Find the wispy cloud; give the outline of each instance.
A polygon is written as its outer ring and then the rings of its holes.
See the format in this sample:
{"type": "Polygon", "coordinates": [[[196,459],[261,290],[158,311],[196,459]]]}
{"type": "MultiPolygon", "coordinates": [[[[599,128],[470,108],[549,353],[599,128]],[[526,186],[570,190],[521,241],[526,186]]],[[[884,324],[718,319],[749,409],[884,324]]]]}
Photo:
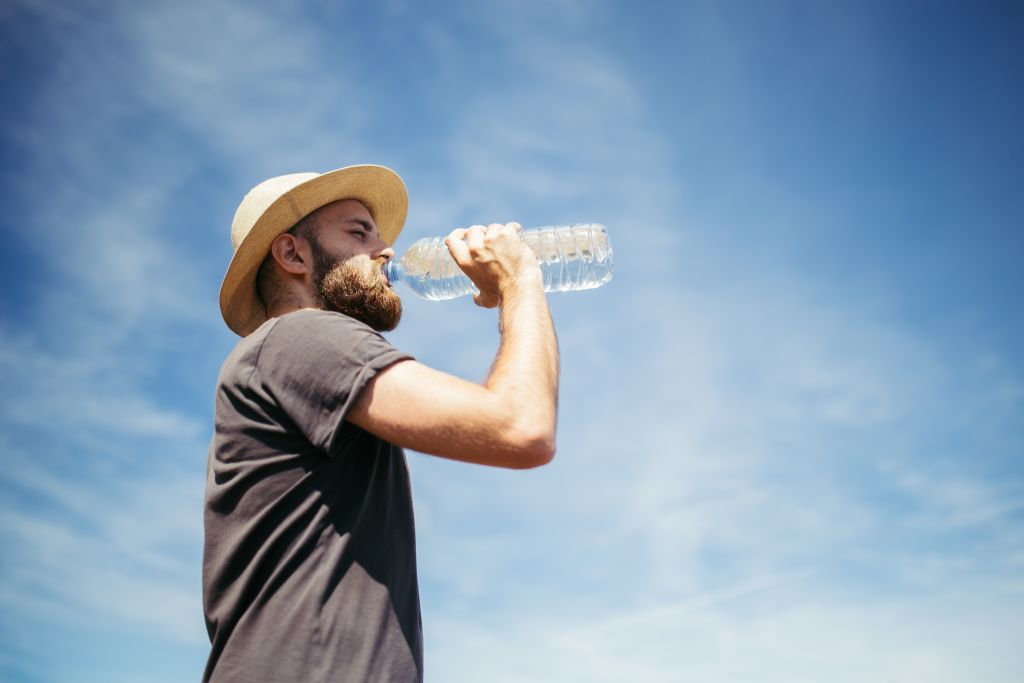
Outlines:
{"type": "Polygon", "coordinates": [[[342,158],[360,158],[368,152],[359,135],[372,116],[372,108],[345,101],[348,96],[363,103],[360,91],[365,90],[352,60],[344,57],[356,47],[357,32],[343,27],[328,36],[320,31],[315,18],[295,6],[185,3],[168,3],[129,8],[119,17],[126,38],[139,56],[146,78],[138,91],[143,100],[159,107],[232,167],[248,167],[251,185],[268,175],[299,170],[328,170],[342,158]]]}
{"type": "MultiPolygon", "coordinates": [[[[261,4],[20,2],[4,16],[34,16],[57,56],[26,89],[24,114],[8,113],[4,133],[31,162],[12,189],[29,210],[8,222],[37,268],[27,302],[0,324],[4,469],[0,474],[4,646],[0,665],[53,678],[38,664],[59,642],[19,637],[15,618],[88,637],[95,621],[203,656],[205,650],[198,591],[201,493],[213,374],[234,339],[219,320],[215,293],[229,255],[227,228],[236,202],[253,183],[272,174],[364,161],[392,163],[407,177],[412,196],[408,238],[488,220],[607,222],[616,247],[617,279],[599,291],[550,297],[564,354],[558,459],[546,469],[510,475],[412,455],[430,677],[447,681],[863,680],[868,678],[1011,681],[1023,667],[1011,637],[1020,630],[1024,557],[1019,469],[1024,383],[1019,362],[990,348],[961,348],[892,313],[883,287],[837,291],[797,245],[806,222],[838,212],[745,166],[739,148],[758,128],[745,81],[755,70],[728,8],[689,8],[679,29],[709,64],[676,63],[686,74],[642,72],[643,54],[610,48],[623,8],[569,2],[488,2],[428,13],[408,1],[371,7],[357,22],[350,6],[282,7],[261,4]],[[683,90],[697,103],[674,122],[651,93],[683,90]],[[731,186],[702,199],[710,183],[693,165],[720,170],[731,186]],[[416,78],[381,66],[390,51],[416,78]]],[[[498,342],[493,315],[468,303],[408,302],[405,322],[391,339],[431,365],[474,379],[484,376],[498,342]]]]}
{"type": "Polygon", "coordinates": [[[1020,618],[993,604],[966,604],[954,597],[931,603],[912,601],[884,602],[835,602],[800,595],[801,584],[793,584],[752,608],[749,601],[726,609],[720,601],[700,610],[673,604],[631,614],[627,618],[580,630],[553,615],[535,614],[532,623],[499,624],[500,632],[489,633],[459,620],[439,624],[440,641],[459,640],[464,656],[433,663],[430,673],[446,680],[458,681],[487,679],[504,682],[539,680],[580,681],[672,681],[684,677],[696,680],[763,681],[858,681],[879,672],[896,680],[921,677],[949,683],[966,680],[983,670],[987,680],[1012,682],[1019,671],[1020,658],[1006,653],[1013,649],[1011,633],[985,622],[985,614],[997,615],[1003,624],[1019,623],[1020,618]],[[947,610],[955,610],[964,620],[949,620],[947,610]],[[934,642],[949,644],[936,650],[934,642]]]}
{"type": "Polygon", "coordinates": [[[130,476],[123,473],[103,482],[110,463],[87,461],[93,454],[82,450],[66,470],[54,472],[52,459],[31,458],[11,443],[4,443],[4,472],[0,475],[6,507],[0,531],[5,550],[3,603],[8,614],[26,612],[72,622],[84,629],[97,620],[133,623],[191,643],[201,642],[202,618],[195,610],[194,584],[198,581],[198,558],[195,539],[200,535],[201,486],[187,470],[163,460],[150,463],[145,474],[130,476]]]}
{"type": "MultiPolygon", "coordinates": [[[[814,681],[848,666],[852,681],[871,671],[958,681],[974,662],[970,648],[947,650],[914,630],[929,627],[917,614],[953,580],[993,578],[984,567],[940,567],[917,552],[917,532],[876,499],[890,462],[919,463],[922,429],[947,415],[952,405],[984,404],[991,392],[973,382],[972,359],[881,315],[875,291],[837,303],[816,291],[815,279],[798,264],[727,253],[678,207],[680,177],[631,74],[597,47],[566,40],[557,19],[549,32],[531,23],[531,41],[515,45],[516,23],[499,12],[482,29],[495,48],[523,67],[520,78],[499,81],[462,98],[450,142],[455,191],[420,211],[442,226],[482,211],[556,210],[567,219],[582,206],[612,225],[621,272],[606,290],[554,303],[562,344],[566,401],[562,408],[559,457],[548,471],[515,482],[426,460],[414,462],[427,578],[427,622],[444,680],[673,680],[688,670],[701,680],[746,680],[765,672],[814,681]],[[886,594],[906,588],[913,568],[932,573],[928,596],[901,606],[861,605],[842,586],[865,583],[886,594]],[[787,595],[778,618],[758,610],[764,599],[744,586],[764,586],[768,596],[787,595]],[[899,620],[905,631],[895,644],[867,634],[882,633],[887,620],[899,620]],[[714,283],[688,274],[691,263],[702,273],[721,268],[714,283]],[[732,596],[735,609],[717,613],[715,596],[732,596]],[[466,510],[487,509],[486,520],[465,521],[466,510]],[[561,619],[540,614],[554,604],[568,611],[561,619]],[[827,627],[832,612],[846,615],[846,623],[827,627]],[[467,667],[465,643],[481,655],[467,667]],[[562,581],[569,575],[579,589],[567,595],[562,581]],[[496,634],[494,639],[481,630],[481,613],[496,634]],[[503,575],[529,579],[495,583],[503,575]]],[[[977,519],[1001,556],[1020,489],[1015,482],[993,500],[987,486],[957,483],[965,469],[953,467],[918,487],[956,498],[962,519],[977,519]]],[[[781,197],[763,202],[757,225],[792,236],[783,222],[804,210],[781,197]]],[[[462,349],[456,368],[485,369],[489,351],[462,349]]],[[[934,503],[915,496],[899,501],[900,515],[928,515],[934,503]]],[[[956,602],[966,620],[981,620],[990,598],[956,602]]],[[[428,28],[435,49],[450,57],[454,44],[437,25],[428,28]]],[[[467,329],[470,313],[449,310],[450,330],[467,329]]],[[[1004,392],[1003,412],[1019,410],[1020,399],[1004,392]]],[[[1003,658],[995,679],[1010,680],[1013,664],[1003,658]]],[[[434,327],[427,336],[431,349],[446,333],[434,327]]],[[[989,447],[964,425],[973,449],[989,447]]]]}

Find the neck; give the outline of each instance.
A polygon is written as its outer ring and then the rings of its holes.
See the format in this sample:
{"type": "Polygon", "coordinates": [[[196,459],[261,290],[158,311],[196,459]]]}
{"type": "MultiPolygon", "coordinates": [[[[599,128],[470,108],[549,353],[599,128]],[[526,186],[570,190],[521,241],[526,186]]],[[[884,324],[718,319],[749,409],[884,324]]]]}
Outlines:
{"type": "Polygon", "coordinates": [[[323,308],[319,301],[308,292],[300,292],[293,290],[278,297],[272,302],[266,303],[266,309],[268,318],[282,316],[295,311],[305,309],[318,309],[323,308]]]}

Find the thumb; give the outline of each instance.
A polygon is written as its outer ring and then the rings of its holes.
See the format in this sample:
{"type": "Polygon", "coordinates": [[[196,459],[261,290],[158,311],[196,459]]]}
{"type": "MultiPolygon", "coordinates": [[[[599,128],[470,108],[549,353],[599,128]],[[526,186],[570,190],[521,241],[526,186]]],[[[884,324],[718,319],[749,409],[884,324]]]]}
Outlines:
{"type": "Polygon", "coordinates": [[[478,292],[473,295],[473,300],[476,305],[485,308],[494,308],[498,303],[496,298],[491,295],[478,292]]]}

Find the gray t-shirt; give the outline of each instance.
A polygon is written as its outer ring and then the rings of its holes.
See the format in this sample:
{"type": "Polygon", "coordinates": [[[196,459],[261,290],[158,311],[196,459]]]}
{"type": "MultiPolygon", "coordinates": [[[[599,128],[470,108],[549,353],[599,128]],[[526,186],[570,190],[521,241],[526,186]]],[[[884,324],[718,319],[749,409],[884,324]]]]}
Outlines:
{"type": "Polygon", "coordinates": [[[411,490],[404,451],[346,421],[344,417],[364,386],[378,371],[409,356],[398,351],[368,326],[343,314],[305,309],[271,320],[240,341],[222,366],[215,399],[215,432],[209,451],[205,505],[203,584],[204,611],[212,646],[203,681],[216,682],[422,681],[422,642],[411,490]]]}

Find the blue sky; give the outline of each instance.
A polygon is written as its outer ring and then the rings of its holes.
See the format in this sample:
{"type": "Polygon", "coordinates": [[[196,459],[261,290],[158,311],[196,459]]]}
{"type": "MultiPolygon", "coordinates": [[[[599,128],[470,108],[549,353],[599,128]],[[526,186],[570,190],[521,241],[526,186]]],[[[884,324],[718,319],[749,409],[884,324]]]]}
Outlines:
{"type": "MultiPolygon", "coordinates": [[[[735,2],[633,3],[572,0],[420,3],[14,0],[0,6],[2,228],[6,253],[0,309],[0,678],[7,681],[156,682],[198,679],[208,651],[199,598],[202,489],[215,374],[236,339],[220,320],[216,294],[230,255],[229,222],[249,187],[272,175],[378,162],[398,170],[410,188],[410,218],[397,246],[472,223],[517,220],[527,226],[592,220],[608,224],[616,250],[616,279],[597,291],[550,295],[563,361],[558,457],[549,467],[529,472],[490,471],[410,453],[417,518],[428,681],[540,681],[1018,681],[1024,678],[1024,358],[1023,290],[1024,10],[1015,2],[735,2]]],[[[390,340],[428,364],[476,380],[485,376],[498,341],[494,314],[462,301],[429,304],[407,295],[405,319],[390,340]]]]}

